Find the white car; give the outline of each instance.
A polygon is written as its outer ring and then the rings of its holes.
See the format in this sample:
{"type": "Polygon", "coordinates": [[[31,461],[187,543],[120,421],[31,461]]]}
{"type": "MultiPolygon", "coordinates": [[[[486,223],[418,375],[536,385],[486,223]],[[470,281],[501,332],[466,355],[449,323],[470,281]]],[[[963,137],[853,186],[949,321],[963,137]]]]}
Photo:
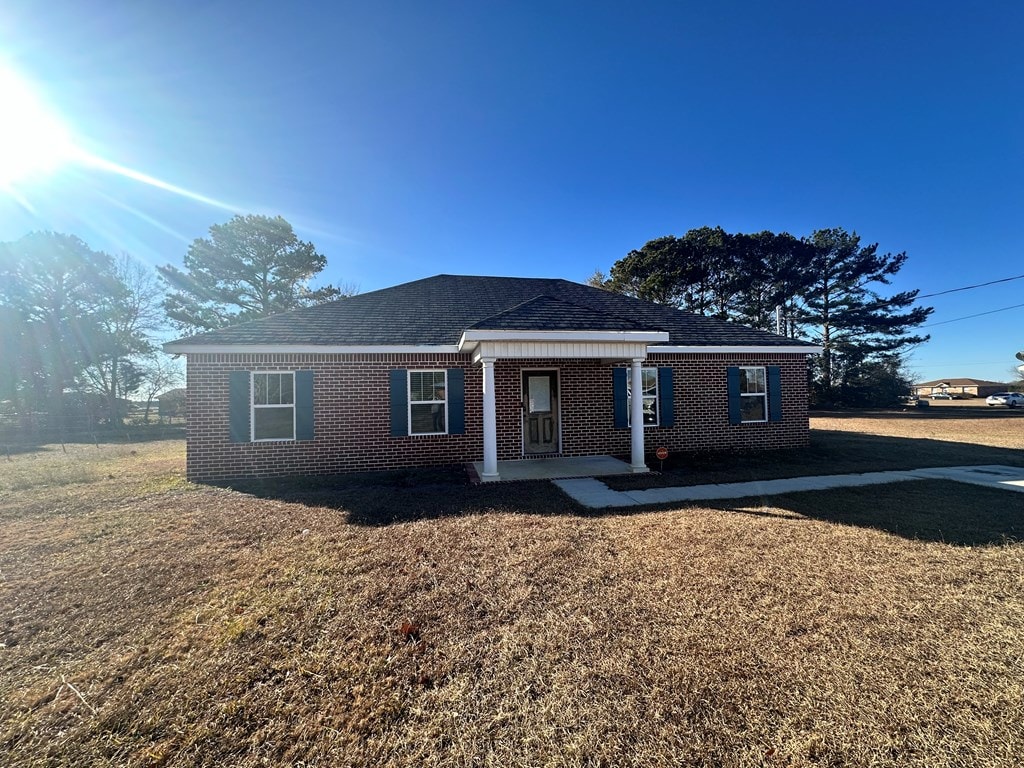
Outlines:
{"type": "Polygon", "coordinates": [[[1019,406],[1024,406],[1024,394],[1015,392],[1004,392],[1000,393],[996,393],[986,398],[986,402],[988,406],[1006,405],[1007,407],[1012,408],[1019,406]]]}

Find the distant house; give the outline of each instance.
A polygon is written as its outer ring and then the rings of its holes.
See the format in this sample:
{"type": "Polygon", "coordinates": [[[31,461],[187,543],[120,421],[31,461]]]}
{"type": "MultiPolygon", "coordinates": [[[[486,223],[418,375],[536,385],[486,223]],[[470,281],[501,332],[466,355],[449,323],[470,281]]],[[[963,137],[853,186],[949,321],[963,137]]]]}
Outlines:
{"type": "Polygon", "coordinates": [[[182,417],[186,415],[186,388],[176,388],[165,392],[157,397],[158,403],[158,414],[161,419],[169,418],[182,417]]]}
{"type": "Polygon", "coordinates": [[[953,378],[951,379],[942,379],[916,384],[912,387],[912,393],[919,397],[927,397],[934,394],[940,394],[959,395],[965,397],[986,397],[997,392],[1005,391],[1008,386],[1004,383],[966,378],[953,378]]]}
{"type": "Polygon", "coordinates": [[[187,356],[187,475],[194,480],[332,473],[481,462],[483,481],[500,480],[503,462],[544,457],[629,455],[633,472],[646,471],[645,455],[657,447],[678,451],[778,449],[808,444],[808,356],[821,350],[815,345],[564,280],[441,275],[245,323],[168,343],[165,351],[187,356]]]}

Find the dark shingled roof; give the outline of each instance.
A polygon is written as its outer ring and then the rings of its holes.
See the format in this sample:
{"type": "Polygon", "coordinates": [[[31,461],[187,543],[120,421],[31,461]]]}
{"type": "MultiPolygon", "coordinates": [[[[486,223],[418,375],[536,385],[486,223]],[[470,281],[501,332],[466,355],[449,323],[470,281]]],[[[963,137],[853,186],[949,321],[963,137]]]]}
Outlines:
{"type": "Polygon", "coordinates": [[[788,338],[561,279],[440,275],[293,311],[178,340],[170,344],[209,345],[456,345],[465,329],[503,330],[668,331],[672,346],[814,346],[788,338]]]}
{"type": "Polygon", "coordinates": [[[531,331],[554,330],[581,330],[594,331],[651,330],[651,328],[624,317],[592,309],[547,295],[534,298],[473,324],[470,328],[481,330],[527,330],[531,331]]]}

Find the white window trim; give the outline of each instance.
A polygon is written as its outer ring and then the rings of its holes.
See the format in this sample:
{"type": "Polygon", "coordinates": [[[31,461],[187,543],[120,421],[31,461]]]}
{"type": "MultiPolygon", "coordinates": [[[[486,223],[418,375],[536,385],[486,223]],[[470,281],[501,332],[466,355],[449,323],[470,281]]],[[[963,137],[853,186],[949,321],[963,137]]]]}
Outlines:
{"type": "Polygon", "coordinates": [[[441,368],[434,368],[430,369],[408,369],[407,374],[407,434],[412,437],[417,437],[448,434],[449,424],[449,392],[447,380],[447,369],[441,368]],[[428,373],[433,374],[440,371],[444,374],[444,382],[445,398],[443,402],[444,408],[444,431],[436,432],[422,432],[416,433],[412,432],[413,421],[412,416],[413,405],[435,404],[441,402],[433,399],[424,401],[419,400],[413,401],[411,389],[411,376],[415,373],[428,373]]]}
{"type": "Polygon", "coordinates": [[[291,370],[269,370],[265,371],[250,371],[250,436],[251,442],[296,442],[296,410],[295,371],[291,370]],[[264,438],[256,439],[255,434],[255,409],[272,408],[282,408],[289,404],[255,404],[255,375],[267,375],[269,374],[290,375],[292,379],[292,402],[290,406],[292,410],[292,436],[288,438],[264,438]]]}
{"type": "Polygon", "coordinates": [[[759,370],[763,371],[764,390],[762,393],[745,393],[741,391],[740,413],[741,423],[767,423],[769,415],[767,366],[739,366],[741,372],[745,370],[759,370]],[[744,411],[742,401],[744,397],[752,398],[756,397],[762,399],[764,418],[760,419],[747,419],[743,418],[744,411]]]}
{"type": "MultiPolygon", "coordinates": [[[[654,398],[656,405],[656,410],[657,418],[655,422],[650,424],[646,423],[642,426],[646,428],[651,428],[660,426],[661,407],[660,396],[660,390],[659,369],[655,367],[646,366],[641,368],[641,374],[645,371],[654,371],[655,391],[654,398]]],[[[627,394],[627,425],[631,426],[632,408],[631,377],[627,368],[626,388],[627,394]]],[[[641,396],[648,400],[651,396],[641,396]]]]}

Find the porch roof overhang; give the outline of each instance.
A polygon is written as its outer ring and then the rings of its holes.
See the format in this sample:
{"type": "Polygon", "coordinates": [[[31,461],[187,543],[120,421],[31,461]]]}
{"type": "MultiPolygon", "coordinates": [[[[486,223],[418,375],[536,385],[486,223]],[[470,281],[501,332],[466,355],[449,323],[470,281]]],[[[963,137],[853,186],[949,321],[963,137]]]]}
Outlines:
{"type": "Polygon", "coordinates": [[[654,343],[663,343],[669,341],[669,335],[666,331],[606,330],[583,331],[579,330],[502,330],[468,329],[461,336],[458,346],[459,351],[470,353],[474,362],[487,358],[495,359],[508,358],[596,358],[613,361],[646,357],[648,345],[654,343]]]}

